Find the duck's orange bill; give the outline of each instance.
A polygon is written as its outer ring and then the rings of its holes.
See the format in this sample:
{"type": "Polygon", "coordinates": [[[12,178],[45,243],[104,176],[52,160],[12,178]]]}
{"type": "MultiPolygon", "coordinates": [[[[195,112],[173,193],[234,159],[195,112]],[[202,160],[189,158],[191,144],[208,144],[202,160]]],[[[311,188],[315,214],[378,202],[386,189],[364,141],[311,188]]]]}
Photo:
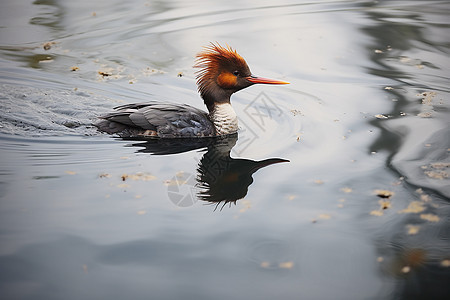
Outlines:
{"type": "Polygon", "coordinates": [[[282,81],[276,80],[260,77],[252,76],[248,76],[250,77],[246,77],[247,80],[251,82],[257,84],[255,83],[264,84],[289,84],[289,82],[282,81]]]}

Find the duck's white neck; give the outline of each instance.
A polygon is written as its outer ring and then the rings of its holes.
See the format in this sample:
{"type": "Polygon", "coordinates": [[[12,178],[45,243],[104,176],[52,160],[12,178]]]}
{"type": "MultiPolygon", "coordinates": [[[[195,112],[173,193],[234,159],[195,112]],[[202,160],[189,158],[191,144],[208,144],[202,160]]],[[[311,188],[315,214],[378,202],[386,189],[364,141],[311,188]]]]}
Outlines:
{"type": "Polygon", "coordinates": [[[213,110],[210,112],[209,116],[215,127],[217,135],[225,135],[234,133],[238,131],[238,121],[237,116],[233,108],[230,103],[221,103],[215,105],[213,110]]]}

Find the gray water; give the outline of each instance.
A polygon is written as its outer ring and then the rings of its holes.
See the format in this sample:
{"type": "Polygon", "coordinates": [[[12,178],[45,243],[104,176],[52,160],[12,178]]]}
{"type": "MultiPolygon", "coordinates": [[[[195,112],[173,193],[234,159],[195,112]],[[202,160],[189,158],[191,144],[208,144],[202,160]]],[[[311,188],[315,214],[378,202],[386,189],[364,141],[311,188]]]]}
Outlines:
{"type": "MultiPolygon", "coordinates": [[[[1,299],[446,299],[449,295],[450,267],[449,103],[450,1],[279,1],[275,4],[265,1],[115,1],[19,0],[0,2],[0,285],[1,299]],[[291,82],[286,86],[253,86],[234,95],[231,100],[239,117],[241,130],[236,140],[173,154],[157,155],[162,146],[112,137],[98,132],[90,123],[119,104],[156,100],[204,107],[195,89],[194,55],[211,41],[234,47],[246,60],[254,74],[291,82]],[[213,173],[229,200],[221,202],[200,176],[201,172],[215,170],[216,160],[207,160],[218,153],[221,160],[237,167],[225,175],[239,174],[239,188],[227,186],[222,173],[213,173]],[[246,165],[272,157],[291,161],[266,166],[252,173],[244,170],[246,165]]],[[[170,144],[166,149],[180,149],[170,144]]]]}

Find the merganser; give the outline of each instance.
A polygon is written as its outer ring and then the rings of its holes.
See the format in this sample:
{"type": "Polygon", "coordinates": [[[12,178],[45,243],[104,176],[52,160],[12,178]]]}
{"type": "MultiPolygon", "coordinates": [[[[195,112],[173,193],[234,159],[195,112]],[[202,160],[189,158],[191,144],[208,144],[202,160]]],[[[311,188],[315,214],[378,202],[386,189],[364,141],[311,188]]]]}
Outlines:
{"type": "Polygon", "coordinates": [[[209,113],[185,104],[176,104],[162,103],[153,101],[144,103],[130,104],[114,107],[115,111],[100,117],[101,120],[94,124],[100,131],[117,134],[122,137],[188,138],[220,136],[236,133],[238,129],[238,121],[237,116],[230,102],[231,94],[254,84],[288,84],[288,82],[253,76],[245,60],[231,47],[223,47],[219,44],[212,43],[196,56],[195,67],[200,69],[196,73],[198,90],[207,108],[209,113]]]}

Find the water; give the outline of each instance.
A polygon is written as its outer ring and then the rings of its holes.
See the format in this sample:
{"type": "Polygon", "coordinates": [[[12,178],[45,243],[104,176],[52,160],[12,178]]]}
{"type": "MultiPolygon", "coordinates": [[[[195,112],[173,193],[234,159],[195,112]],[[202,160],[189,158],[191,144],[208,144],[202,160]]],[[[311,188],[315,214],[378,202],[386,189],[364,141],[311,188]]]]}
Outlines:
{"type": "Polygon", "coordinates": [[[277,298],[296,299],[445,299],[449,294],[450,265],[449,224],[449,68],[449,1],[336,1],[226,2],[199,2],[20,0],[0,3],[0,164],[0,288],[4,299],[181,299],[277,298]],[[113,138],[97,132],[90,122],[116,105],[149,100],[169,101],[203,107],[196,90],[193,66],[195,54],[211,41],[230,44],[246,59],[254,74],[292,82],[287,86],[255,86],[238,93],[231,99],[242,125],[238,138],[213,145],[188,145],[187,152],[159,155],[174,147],[113,138]],[[288,160],[250,171],[247,166],[272,157],[288,160]],[[239,178],[236,186],[227,185],[226,178],[239,178]],[[206,169],[217,172],[198,181],[206,169]],[[220,171],[224,165],[215,164],[217,158],[232,169],[220,171]],[[219,198],[230,202],[207,202],[219,198]]]}

